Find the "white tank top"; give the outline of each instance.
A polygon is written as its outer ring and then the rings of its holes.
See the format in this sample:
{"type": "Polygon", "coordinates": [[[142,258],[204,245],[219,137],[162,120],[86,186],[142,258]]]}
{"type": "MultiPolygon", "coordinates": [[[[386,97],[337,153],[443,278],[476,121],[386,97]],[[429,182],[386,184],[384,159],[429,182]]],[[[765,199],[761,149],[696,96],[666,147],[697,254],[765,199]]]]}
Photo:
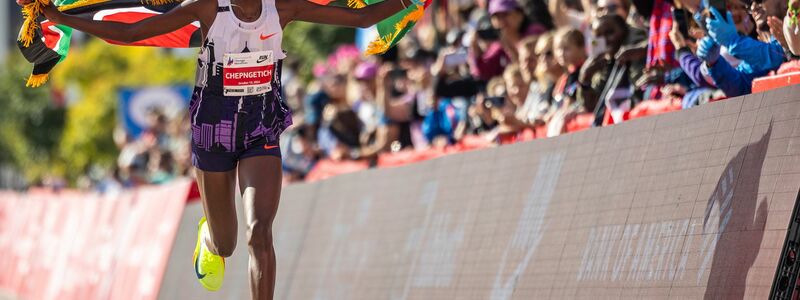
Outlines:
{"type": "MultiPolygon", "coordinates": [[[[262,8],[259,18],[252,22],[245,22],[237,18],[232,9],[230,0],[218,0],[217,15],[207,34],[199,53],[196,81],[196,87],[206,87],[209,83],[209,77],[221,76],[224,54],[233,54],[266,51],[271,51],[276,62],[287,57],[281,48],[282,38],[282,29],[274,0],[262,0],[262,8]]],[[[218,81],[211,79],[212,84],[218,81]]]]}

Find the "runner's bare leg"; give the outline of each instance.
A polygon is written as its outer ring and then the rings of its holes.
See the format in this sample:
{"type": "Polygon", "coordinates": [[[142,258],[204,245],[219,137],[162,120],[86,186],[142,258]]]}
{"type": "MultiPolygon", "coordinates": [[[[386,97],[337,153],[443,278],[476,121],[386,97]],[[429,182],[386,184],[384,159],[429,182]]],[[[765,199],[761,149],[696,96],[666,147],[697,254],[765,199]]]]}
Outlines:
{"type": "Polygon", "coordinates": [[[236,246],[237,240],[237,228],[238,224],[237,219],[235,201],[235,190],[236,170],[224,172],[206,172],[195,168],[197,180],[200,190],[204,212],[208,223],[210,235],[210,239],[206,238],[205,242],[211,252],[224,257],[228,257],[232,255],[236,246]]]}
{"type": "Polygon", "coordinates": [[[273,300],[276,272],[276,259],[273,245],[272,224],[278,209],[282,180],[281,158],[270,156],[258,156],[243,159],[239,163],[239,185],[244,203],[247,225],[247,235],[250,258],[249,262],[251,295],[253,300],[273,300]]]}

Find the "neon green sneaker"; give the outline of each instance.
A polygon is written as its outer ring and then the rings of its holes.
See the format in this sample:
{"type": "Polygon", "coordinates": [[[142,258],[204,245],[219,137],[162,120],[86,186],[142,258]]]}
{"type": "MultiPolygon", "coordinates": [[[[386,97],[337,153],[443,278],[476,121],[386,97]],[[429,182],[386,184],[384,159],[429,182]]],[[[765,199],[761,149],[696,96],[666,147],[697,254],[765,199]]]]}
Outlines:
{"type": "Polygon", "coordinates": [[[202,217],[198,226],[198,237],[196,246],[193,257],[194,269],[199,282],[204,287],[210,291],[216,291],[220,289],[223,282],[225,267],[225,262],[223,257],[213,254],[207,247],[204,241],[204,237],[209,234],[208,231],[208,226],[205,217],[202,217]]]}

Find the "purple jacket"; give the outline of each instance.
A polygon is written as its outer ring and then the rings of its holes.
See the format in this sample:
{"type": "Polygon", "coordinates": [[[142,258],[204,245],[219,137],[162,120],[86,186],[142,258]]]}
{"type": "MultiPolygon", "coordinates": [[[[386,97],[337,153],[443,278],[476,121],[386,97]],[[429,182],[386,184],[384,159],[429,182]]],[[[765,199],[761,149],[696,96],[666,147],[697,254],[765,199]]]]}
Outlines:
{"type": "Polygon", "coordinates": [[[704,77],[701,72],[702,60],[695,56],[689,48],[684,47],[684,48],[679,49],[677,53],[680,66],[687,75],[692,81],[696,85],[699,87],[714,87],[706,81],[704,77]]]}

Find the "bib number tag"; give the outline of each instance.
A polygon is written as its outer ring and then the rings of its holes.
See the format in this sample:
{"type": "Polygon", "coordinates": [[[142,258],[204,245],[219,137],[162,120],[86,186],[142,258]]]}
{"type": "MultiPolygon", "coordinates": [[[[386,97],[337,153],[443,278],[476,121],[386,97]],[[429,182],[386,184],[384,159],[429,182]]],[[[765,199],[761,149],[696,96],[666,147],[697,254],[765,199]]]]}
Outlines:
{"type": "Polygon", "coordinates": [[[261,52],[241,53],[232,53],[223,55],[223,82],[224,96],[246,96],[263,94],[272,91],[271,83],[274,73],[274,60],[272,51],[259,51],[261,52]]]}

